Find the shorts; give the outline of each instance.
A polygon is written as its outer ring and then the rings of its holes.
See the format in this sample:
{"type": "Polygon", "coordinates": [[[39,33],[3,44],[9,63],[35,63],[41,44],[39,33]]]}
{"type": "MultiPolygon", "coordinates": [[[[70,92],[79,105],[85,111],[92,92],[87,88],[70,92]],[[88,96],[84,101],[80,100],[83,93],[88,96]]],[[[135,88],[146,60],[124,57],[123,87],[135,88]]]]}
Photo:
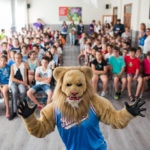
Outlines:
{"type": "MultiPolygon", "coordinates": [[[[133,74],[129,73],[128,75],[127,73],[127,77],[131,77],[134,78],[135,74],[133,74]]],[[[140,73],[136,78],[139,79],[137,78],[142,77],[142,75],[140,73]]]]}
{"type": "Polygon", "coordinates": [[[149,77],[150,75],[150,74],[144,74],[143,77],[149,77]]]}
{"type": "MultiPolygon", "coordinates": [[[[126,78],[127,76],[125,72],[124,72],[120,78],[126,78]]],[[[114,78],[119,75],[115,73],[113,74],[113,78],[114,78]]]]}
{"type": "Polygon", "coordinates": [[[98,77],[105,76],[103,75],[107,76],[107,74],[99,74],[98,77]]]}
{"type": "Polygon", "coordinates": [[[49,91],[52,91],[51,87],[49,86],[51,85],[45,84],[36,84],[38,85],[34,85],[34,86],[30,88],[32,89],[36,92],[41,91],[41,90],[45,92],[45,93],[49,91]]]}
{"type": "Polygon", "coordinates": [[[127,76],[132,77],[136,76],[134,75],[136,74],[128,73],[127,76]]]}

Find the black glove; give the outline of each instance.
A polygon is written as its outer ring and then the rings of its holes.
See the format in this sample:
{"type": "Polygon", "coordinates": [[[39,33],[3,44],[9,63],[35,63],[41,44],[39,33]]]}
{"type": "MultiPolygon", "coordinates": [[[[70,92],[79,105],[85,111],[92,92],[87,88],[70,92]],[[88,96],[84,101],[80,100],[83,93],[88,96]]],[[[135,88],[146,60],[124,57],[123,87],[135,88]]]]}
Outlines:
{"type": "Polygon", "coordinates": [[[30,108],[27,103],[27,101],[23,101],[25,102],[20,102],[20,104],[18,106],[18,114],[22,116],[24,118],[26,118],[30,116],[35,110],[37,106],[36,104],[34,107],[30,108]]]}
{"type": "Polygon", "coordinates": [[[134,116],[138,116],[138,115],[142,117],[145,117],[145,115],[140,112],[145,111],[146,111],[146,108],[141,108],[145,103],[145,101],[141,101],[139,98],[133,105],[129,105],[126,101],[125,104],[126,108],[128,112],[134,116]]]}

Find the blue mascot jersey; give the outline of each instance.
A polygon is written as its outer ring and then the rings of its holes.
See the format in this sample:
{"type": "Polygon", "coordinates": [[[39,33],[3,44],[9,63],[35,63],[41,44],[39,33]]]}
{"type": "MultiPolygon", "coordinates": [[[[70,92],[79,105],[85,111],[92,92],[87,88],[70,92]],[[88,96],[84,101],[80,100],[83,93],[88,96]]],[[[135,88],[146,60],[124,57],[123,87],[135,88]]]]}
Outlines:
{"type": "Polygon", "coordinates": [[[100,130],[99,124],[99,120],[95,113],[93,108],[91,106],[87,117],[83,118],[83,119],[79,125],[75,122],[70,122],[66,120],[58,110],[55,110],[56,120],[57,127],[60,135],[65,145],[67,150],[106,150],[107,148],[107,146],[103,136],[100,130]]]}

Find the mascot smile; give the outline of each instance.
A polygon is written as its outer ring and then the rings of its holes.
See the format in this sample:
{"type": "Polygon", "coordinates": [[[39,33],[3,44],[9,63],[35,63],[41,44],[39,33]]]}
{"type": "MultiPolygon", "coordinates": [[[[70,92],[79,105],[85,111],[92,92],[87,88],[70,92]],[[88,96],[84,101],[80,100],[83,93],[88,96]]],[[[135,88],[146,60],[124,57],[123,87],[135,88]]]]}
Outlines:
{"type": "Polygon", "coordinates": [[[99,123],[102,122],[115,128],[123,128],[127,126],[130,120],[137,116],[145,117],[141,112],[146,110],[145,108],[141,108],[145,102],[140,100],[137,101],[130,106],[126,101],[124,109],[119,110],[115,110],[111,103],[106,99],[94,93],[91,84],[92,72],[91,68],[87,67],[59,67],[54,70],[54,77],[57,83],[53,95],[53,101],[41,110],[40,114],[40,118],[37,118],[34,112],[36,106],[32,107],[34,108],[29,107],[26,101],[22,103],[18,106],[18,114],[21,115],[24,122],[29,133],[37,137],[41,138],[54,131],[56,125],[61,137],[65,145],[67,150],[107,150],[107,145],[103,136],[101,132],[99,123]]]}

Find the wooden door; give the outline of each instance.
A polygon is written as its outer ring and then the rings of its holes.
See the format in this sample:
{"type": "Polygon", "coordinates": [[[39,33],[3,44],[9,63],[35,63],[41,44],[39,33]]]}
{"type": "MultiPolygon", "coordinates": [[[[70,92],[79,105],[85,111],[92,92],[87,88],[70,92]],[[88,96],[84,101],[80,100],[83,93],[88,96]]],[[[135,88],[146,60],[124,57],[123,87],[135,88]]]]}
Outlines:
{"type": "Polygon", "coordinates": [[[131,25],[131,21],[132,11],[132,4],[128,4],[124,6],[124,24],[126,28],[127,26],[130,30],[131,25]]]}
{"type": "Polygon", "coordinates": [[[113,7],[113,17],[112,21],[113,25],[116,24],[117,20],[118,15],[117,17],[118,13],[118,7],[113,7]]]}

